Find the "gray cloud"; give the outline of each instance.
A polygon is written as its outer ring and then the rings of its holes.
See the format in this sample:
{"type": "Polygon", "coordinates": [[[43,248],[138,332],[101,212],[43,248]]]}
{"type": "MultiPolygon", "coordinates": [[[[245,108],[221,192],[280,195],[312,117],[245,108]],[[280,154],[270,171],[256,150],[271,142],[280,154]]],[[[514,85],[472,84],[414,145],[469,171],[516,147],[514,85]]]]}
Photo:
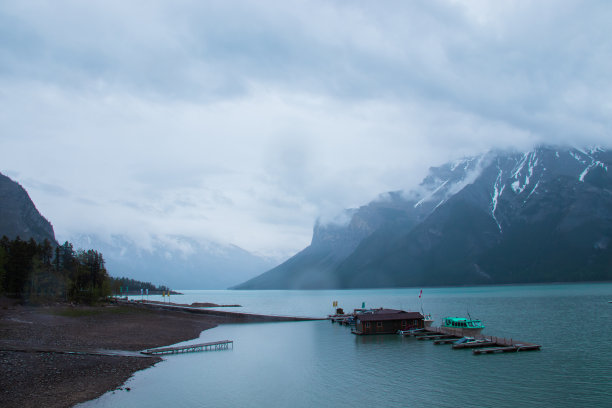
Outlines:
{"type": "Polygon", "coordinates": [[[344,208],[359,206],[386,191],[416,186],[429,166],[496,147],[526,149],[537,143],[610,145],[612,42],[608,23],[612,18],[612,7],[605,1],[391,1],[382,5],[364,1],[216,2],[151,0],[146,2],[84,1],[4,2],[0,9],[0,171],[20,177],[38,206],[60,234],[100,229],[109,233],[192,235],[232,243],[257,252],[285,256],[307,244],[315,218],[332,219],[344,208]]]}

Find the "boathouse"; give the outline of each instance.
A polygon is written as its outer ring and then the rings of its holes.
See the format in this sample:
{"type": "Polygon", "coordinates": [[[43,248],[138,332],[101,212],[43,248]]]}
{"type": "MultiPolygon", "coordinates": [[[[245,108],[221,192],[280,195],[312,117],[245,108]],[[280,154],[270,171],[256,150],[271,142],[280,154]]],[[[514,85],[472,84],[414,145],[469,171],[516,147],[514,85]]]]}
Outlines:
{"type": "Polygon", "coordinates": [[[381,309],[383,308],[355,314],[355,328],[352,333],[359,334],[395,334],[399,330],[403,330],[420,329],[424,328],[424,316],[418,312],[407,312],[402,310],[390,309],[381,309]]]}

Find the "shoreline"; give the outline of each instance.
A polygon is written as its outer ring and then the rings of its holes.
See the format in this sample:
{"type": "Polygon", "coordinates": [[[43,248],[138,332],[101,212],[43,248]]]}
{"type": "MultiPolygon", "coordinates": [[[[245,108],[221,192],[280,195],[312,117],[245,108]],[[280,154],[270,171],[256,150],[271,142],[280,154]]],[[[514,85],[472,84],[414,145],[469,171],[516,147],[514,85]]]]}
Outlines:
{"type": "Polygon", "coordinates": [[[222,324],[314,320],[318,319],[260,315],[205,310],[201,313],[181,307],[164,307],[127,302],[94,307],[61,305],[32,307],[26,306],[3,306],[0,310],[0,397],[4,407],[68,407],[97,398],[109,391],[128,392],[130,388],[123,388],[123,384],[136,372],[157,364],[163,358],[137,355],[140,350],[166,346],[197,338],[201,332],[222,324]]]}

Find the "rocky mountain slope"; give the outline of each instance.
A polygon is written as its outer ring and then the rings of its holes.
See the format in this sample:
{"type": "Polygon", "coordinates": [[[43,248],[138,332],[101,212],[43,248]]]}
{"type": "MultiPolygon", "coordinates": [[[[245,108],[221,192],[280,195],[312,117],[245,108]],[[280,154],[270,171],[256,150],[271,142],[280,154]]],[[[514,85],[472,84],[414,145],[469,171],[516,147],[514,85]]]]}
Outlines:
{"type": "Polygon", "coordinates": [[[310,246],[279,266],[235,288],[244,289],[285,288],[340,288],[483,284],[599,280],[612,280],[612,176],[608,170],[612,162],[612,152],[602,149],[587,149],[540,147],[528,152],[493,152],[430,169],[430,174],[417,189],[408,193],[398,192],[383,195],[378,200],[347,214],[350,220],[346,225],[316,225],[310,246]]]}
{"type": "Polygon", "coordinates": [[[22,240],[28,240],[32,238],[38,242],[42,242],[47,238],[52,244],[56,244],[54,232],[53,228],[49,221],[40,214],[24,188],[16,182],[5,176],[0,173],[0,237],[4,235],[11,239],[15,239],[18,235],[22,240]]]}

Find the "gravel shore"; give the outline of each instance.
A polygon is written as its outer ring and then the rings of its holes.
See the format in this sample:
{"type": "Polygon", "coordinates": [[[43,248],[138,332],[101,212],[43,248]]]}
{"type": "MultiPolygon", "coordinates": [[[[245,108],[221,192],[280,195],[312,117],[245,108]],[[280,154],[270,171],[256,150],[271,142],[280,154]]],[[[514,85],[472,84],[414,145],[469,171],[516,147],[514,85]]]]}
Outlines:
{"type": "Polygon", "coordinates": [[[149,357],[118,355],[98,355],[101,350],[139,351],[144,349],[168,345],[198,337],[202,331],[224,323],[278,321],[279,317],[272,317],[237,314],[198,314],[133,305],[112,305],[93,307],[56,305],[52,307],[3,306],[0,310],[0,399],[2,407],[66,407],[95,398],[110,390],[130,391],[119,387],[136,371],[147,368],[162,360],[158,357],[149,357]]]}

